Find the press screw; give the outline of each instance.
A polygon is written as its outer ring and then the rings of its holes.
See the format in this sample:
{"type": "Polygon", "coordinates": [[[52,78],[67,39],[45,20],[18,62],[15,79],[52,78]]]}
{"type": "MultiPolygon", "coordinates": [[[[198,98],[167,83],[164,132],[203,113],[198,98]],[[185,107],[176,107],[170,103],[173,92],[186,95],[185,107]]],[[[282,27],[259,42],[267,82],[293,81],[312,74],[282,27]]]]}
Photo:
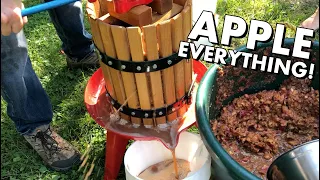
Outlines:
{"type": "Polygon", "coordinates": [[[172,111],[175,111],[175,108],[172,108],[172,111]]]}
{"type": "Polygon", "coordinates": [[[172,61],[170,60],[168,60],[168,65],[172,64],[172,61]]]}
{"type": "Polygon", "coordinates": [[[148,116],[148,114],[146,112],[145,115],[146,119],[148,116]]]}
{"type": "Polygon", "coordinates": [[[127,67],[124,65],[122,65],[121,68],[124,69],[127,67]]]}
{"type": "Polygon", "coordinates": [[[134,116],[135,114],[135,112],[131,112],[131,115],[134,116]]]}
{"type": "Polygon", "coordinates": [[[162,111],[160,111],[159,114],[160,116],[163,115],[162,111]]]}
{"type": "Polygon", "coordinates": [[[141,67],[139,66],[137,66],[137,70],[140,71],[141,69],[141,67]]]}
{"type": "Polygon", "coordinates": [[[108,61],[108,64],[111,65],[112,65],[112,61],[108,61]]]}
{"type": "Polygon", "coordinates": [[[111,101],[111,104],[114,105],[114,101],[111,101]]]}

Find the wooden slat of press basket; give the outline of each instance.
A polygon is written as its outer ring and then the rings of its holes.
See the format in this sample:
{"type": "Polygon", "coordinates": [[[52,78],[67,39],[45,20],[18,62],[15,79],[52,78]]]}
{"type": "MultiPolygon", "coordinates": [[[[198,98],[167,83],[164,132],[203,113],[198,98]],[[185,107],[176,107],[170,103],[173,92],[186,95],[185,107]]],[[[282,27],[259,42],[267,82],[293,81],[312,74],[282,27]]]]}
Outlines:
{"type": "MultiPolygon", "coordinates": [[[[191,14],[191,10],[190,6],[188,6],[182,11],[183,21],[183,39],[186,40],[191,30],[192,26],[191,14]]],[[[192,81],[192,77],[193,71],[192,72],[193,66],[193,61],[191,60],[187,62],[185,62],[185,92],[189,92],[188,91],[191,85],[192,81]]]]}
{"type": "MultiPolygon", "coordinates": [[[[172,46],[171,35],[171,25],[170,20],[168,20],[161,23],[157,26],[157,31],[159,39],[158,44],[159,42],[159,52],[161,57],[166,57],[172,55],[172,50],[173,50],[172,46]]],[[[163,70],[162,69],[163,84],[164,90],[165,102],[168,106],[169,105],[173,103],[176,102],[175,85],[174,69],[172,66],[163,70]]],[[[175,112],[168,115],[167,118],[168,121],[172,121],[176,119],[177,117],[177,113],[175,112]]]]}
{"type": "MultiPolygon", "coordinates": [[[[112,57],[124,60],[128,60],[132,57],[132,61],[142,61],[144,52],[148,61],[159,59],[159,52],[161,57],[170,56],[173,52],[177,52],[180,40],[186,40],[187,36],[191,29],[191,7],[186,7],[178,16],[174,16],[181,11],[184,0],[174,0],[175,3],[179,3],[181,5],[174,4],[175,7],[168,13],[161,16],[153,16],[158,20],[153,24],[141,27],[143,34],[141,34],[140,28],[134,27],[115,29],[116,26],[109,25],[114,23],[115,19],[108,14],[100,18],[98,24],[94,17],[101,15],[94,14],[89,21],[92,28],[93,34],[98,34],[93,37],[96,45],[101,52],[105,52],[112,57]],[[168,15],[168,19],[174,17],[173,19],[163,22],[166,18],[168,15]],[[141,41],[141,35],[144,36],[141,41]],[[117,42],[113,41],[117,38],[117,42]]],[[[187,62],[184,60],[173,66],[162,71],[163,78],[160,71],[148,73],[137,73],[134,75],[131,73],[118,71],[101,63],[105,78],[110,79],[111,86],[106,88],[114,93],[110,95],[120,103],[123,103],[132,93],[136,92],[128,103],[129,107],[136,108],[140,107],[143,109],[158,108],[162,107],[166,104],[170,104],[181,98],[189,89],[192,81],[192,61],[187,62]],[[148,84],[148,78],[150,78],[150,87],[148,84]],[[135,80],[138,81],[137,85],[135,80]]],[[[153,125],[164,124],[177,118],[177,113],[173,113],[167,117],[162,117],[156,118],[153,123],[151,118],[143,119],[143,124],[148,125],[153,125]]],[[[137,124],[141,124],[141,121],[138,117],[131,121],[137,124]]],[[[130,121],[130,117],[121,113],[120,114],[122,118],[130,121]]],[[[185,109],[178,110],[179,116],[184,113],[185,109]]]]}
{"type": "MultiPolygon", "coordinates": [[[[110,95],[120,103],[124,103],[126,99],[126,97],[124,91],[124,87],[120,71],[113,69],[102,63],[101,62],[101,67],[103,67],[103,69],[108,69],[107,76],[103,76],[109,78],[111,76],[110,81],[113,86],[114,90],[112,94],[110,95]]],[[[109,24],[107,19],[103,20],[105,21],[99,20],[99,26],[103,35],[103,42],[105,50],[104,52],[106,52],[110,57],[117,58],[114,43],[114,39],[112,35],[111,29],[111,25],[109,24]]],[[[120,113],[120,117],[128,121],[130,121],[130,117],[129,116],[122,113],[120,113]]],[[[106,18],[110,19],[114,18],[110,16],[106,18]]]]}
{"type": "MultiPolygon", "coordinates": [[[[86,8],[86,9],[88,16],[88,20],[90,24],[92,33],[93,40],[100,52],[104,53],[105,51],[103,40],[104,36],[100,35],[103,34],[103,29],[101,30],[99,26],[100,19],[107,20],[109,24],[111,20],[114,21],[115,19],[106,15],[102,17],[100,17],[100,4],[99,1],[97,1],[93,3],[87,3],[86,8]]],[[[106,87],[108,91],[113,98],[115,98],[113,85],[112,80],[110,74],[109,68],[100,61],[100,64],[103,71],[104,76],[106,83],[106,87]]],[[[108,52],[109,55],[112,52],[108,52]]],[[[110,42],[109,39],[108,42],[110,42]]]]}
{"type": "MultiPolygon", "coordinates": [[[[130,51],[128,43],[127,31],[125,27],[112,25],[111,28],[112,33],[114,41],[117,57],[120,60],[130,61],[131,57],[130,55],[130,51]]],[[[126,97],[128,101],[128,106],[131,108],[135,108],[135,109],[139,108],[139,104],[136,86],[136,82],[135,79],[134,74],[129,72],[121,71],[122,78],[124,85],[124,90],[123,88],[121,89],[125,91],[126,97]]],[[[132,123],[136,124],[140,124],[142,119],[134,117],[131,117],[131,119],[132,123]]],[[[125,102],[119,102],[122,104],[125,102]]]]}
{"type": "MultiPolygon", "coordinates": [[[[174,66],[175,81],[176,99],[177,100],[178,100],[182,98],[185,94],[185,61],[187,60],[183,60],[174,66]]],[[[182,16],[183,15],[179,14],[171,19],[172,33],[172,42],[173,50],[176,54],[178,52],[179,48],[180,41],[184,40],[183,39],[183,34],[181,33],[183,28],[183,21],[182,16]]],[[[186,111],[186,109],[184,105],[178,112],[178,116],[181,117],[186,111]]]]}
{"type": "MultiPolygon", "coordinates": [[[[155,25],[149,25],[143,27],[143,32],[145,40],[146,48],[146,52],[147,60],[150,61],[159,59],[159,55],[157,41],[157,29],[155,25]]],[[[160,108],[164,106],[163,86],[161,77],[161,73],[160,71],[150,72],[150,80],[152,92],[153,104],[154,108],[160,108]]],[[[160,117],[155,119],[157,125],[166,123],[166,117],[160,117]]]]}
{"type": "Polygon", "coordinates": [[[98,1],[97,1],[94,3],[87,4],[87,7],[86,7],[88,14],[88,20],[90,24],[92,33],[92,37],[98,49],[102,52],[104,51],[102,42],[101,37],[100,31],[98,25],[97,18],[99,17],[100,13],[100,6],[98,1]]]}
{"type": "MultiPolygon", "coordinates": [[[[113,39],[111,33],[111,29],[109,24],[112,24],[119,20],[112,17],[108,14],[106,14],[98,19],[99,29],[100,29],[100,33],[105,35],[101,35],[101,39],[102,39],[104,52],[109,55],[113,57],[116,57],[116,53],[114,47],[113,39]]],[[[106,65],[100,60],[100,66],[102,69],[104,76],[106,84],[106,87],[109,93],[113,99],[116,99],[115,90],[114,85],[112,81],[112,77],[110,71],[111,71],[109,67],[106,65]]]]}
{"type": "MultiPolygon", "coordinates": [[[[142,39],[141,34],[142,36],[141,29],[138,27],[129,27],[127,28],[129,43],[132,58],[132,62],[133,61],[137,62],[144,61],[144,56],[142,39]]],[[[148,85],[147,74],[145,73],[135,73],[135,78],[136,78],[138,94],[140,103],[141,109],[147,109],[147,110],[151,109],[150,95],[151,93],[148,85]]],[[[143,120],[143,124],[145,125],[154,126],[152,118],[144,118],[143,120]]]]}

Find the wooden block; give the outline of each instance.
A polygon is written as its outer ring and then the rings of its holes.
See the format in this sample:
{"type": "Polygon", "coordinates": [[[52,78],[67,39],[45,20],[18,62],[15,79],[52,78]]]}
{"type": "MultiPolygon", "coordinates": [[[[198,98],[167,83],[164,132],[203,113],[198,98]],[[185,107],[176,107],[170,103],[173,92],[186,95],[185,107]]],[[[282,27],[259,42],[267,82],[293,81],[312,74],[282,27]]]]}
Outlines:
{"type": "Polygon", "coordinates": [[[145,5],[136,6],[126,13],[122,14],[119,14],[114,11],[114,4],[112,1],[108,0],[106,4],[107,4],[110,15],[127,23],[134,26],[142,26],[147,25],[152,23],[152,8],[145,5]]]}
{"type": "Polygon", "coordinates": [[[158,14],[154,12],[153,15],[152,19],[153,23],[153,24],[157,24],[161,22],[171,18],[178,14],[182,11],[183,7],[183,6],[173,3],[173,6],[171,10],[170,10],[166,13],[162,15],[158,14]]]}
{"type": "Polygon", "coordinates": [[[96,18],[96,14],[95,10],[94,3],[89,3],[89,1],[86,5],[86,12],[88,16],[89,19],[90,17],[94,19],[96,18]]]}
{"type": "MultiPolygon", "coordinates": [[[[160,56],[162,57],[166,57],[172,55],[172,50],[173,50],[172,46],[172,42],[171,37],[172,39],[171,30],[171,21],[168,20],[161,23],[157,26],[157,31],[159,39],[159,48],[160,56]]],[[[164,86],[165,103],[167,105],[174,104],[172,103],[176,102],[175,85],[174,69],[172,66],[163,70],[162,71],[164,86]]],[[[172,121],[176,119],[177,117],[177,113],[175,112],[170,114],[167,117],[168,121],[172,121]]]]}
{"type": "MultiPolygon", "coordinates": [[[[157,37],[156,26],[154,25],[143,26],[143,31],[145,40],[146,48],[146,53],[148,61],[156,60],[160,58],[159,57],[157,42],[157,37]]],[[[161,73],[160,71],[150,72],[151,87],[152,91],[153,104],[154,108],[160,108],[164,106],[163,90],[163,86],[161,77],[161,73]]],[[[166,123],[166,117],[160,117],[155,119],[157,125],[166,123]]]]}
{"type": "MultiPolygon", "coordinates": [[[[119,60],[128,61],[131,59],[129,46],[128,41],[127,31],[125,27],[112,25],[111,28],[112,33],[114,41],[117,57],[119,60]]],[[[128,107],[136,109],[140,108],[137,91],[134,74],[129,72],[121,71],[122,79],[123,81],[126,100],[128,100],[128,107]]],[[[141,118],[131,117],[131,122],[135,124],[141,124],[141,118]]],[[[118,101],[122,104],[125,102],[123,102],[118,101]]]]}
{"type": "Polygon", "coordinates": [[[113,17],[108,13],[104,15],[99,18],[98,17],[99,21],[106,23],[110,25],[117,25],[121,23],[121,21],[113,17]]]}
{"type": "Polygon", "coordinates": [[[87,2],[89,3],[87,3],[86,8],[88,15],[94,19],[99,18],[101,15],[100,8],[100,4],[99,0],[96,1],[92,3],[87,2]]]}
{"type": "MultiPolygon", "coordinates": [[[[141,29],[138,27],[131,27],[127,28],[129,44],[132,58],[132,61],[139,62],[144,61],[144,56],[142,43],[142,39],[141,34],[142,36],[141,29]]],[[[141,109],[143,109],[147,110],[151,109],[150,95],[151,93],[148,85],[147,74],[145,73],[135,73],[136,83],[137,81],[137,87],[140,105],[141,109]]],[[[152,118],[144,118],[143,120],[143,124],[145,125],[154,126],[152,118]]]]}
{"type": "Polygon", "coordinates": [[[178,5],[185,6],[186,5],[186,1],[188,0],[173,0],[173,3],[180,4],[178,5]]]}
{"type": "Polygon", "coordinates": [[[173,4],[173,0],[153,0],[153,2],[148,5],[153,8],[152,9],[152,10],[157,12],[159,14],[163,14],[167,12],[172,9],[173,4]]]}
{"type": "Polygon", "coordinates": [[[106,0],[99,0],[100,4],[100,16],[106,15],[108,12],[107,4],[106,0]]]}

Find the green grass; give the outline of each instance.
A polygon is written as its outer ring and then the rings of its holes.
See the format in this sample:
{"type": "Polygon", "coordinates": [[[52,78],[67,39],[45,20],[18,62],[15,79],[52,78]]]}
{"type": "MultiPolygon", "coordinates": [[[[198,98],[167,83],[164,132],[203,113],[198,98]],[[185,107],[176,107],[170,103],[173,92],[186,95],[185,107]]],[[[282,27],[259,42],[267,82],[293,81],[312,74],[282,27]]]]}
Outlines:
{"type": "MultiPolygon", "coordinates": [[[[319,0],[254,0],[244,0],[240,1],[234,0],[218,0],[217,9],[217,14],[220,14],[218,29],[220,37],[222,33],[222,27],[224,19],[224,15],[232,15],[240,17],[244,19],[247,23],[249,28],[250,24],[250,21],[254,19],[263,21],[267,22],[275,29],[277,23],[285,24],[287,28],[285,37],[289,38],[293,38],[295,34],[295,28],[299,26],[303,21],[314,13],[319,4],[319,0]]],[[[247,40],[247,36],[244,38],[238,39],[234,38],[231,44],[233,48],[246,44],[247,40]]],[[[317,32],[315,39],[319,40],[319,35],[317,32]]]]}
{"type": "MultiPolygon", "coordinates": [[[[58,133],[84,153],[90,143],[91,149],[88,162],[91,163],[95,158],[95,167],[90,179],[102,179],[104,170],[105,131],[94,122],[86,111],[83,98],[84,89],[89,78],[95,70],[82,71],[80,70],[67,70],[65,57],[59,53],[61,43],[50,20],[47,12],[43,12],[29,17],[29,21],[24,30],[28,40],[29,52],[33,66],[49,96],[50,96],[54,112],[53,127],[57,129],[58,133]]],[[[16,131],[12,122],[6,114],[6,103],[1,99],[1,179],[82,179],[89,167],[80,169],[80,172],[76,166],[72,171],[65,173],[61,173],[50,171],[43,165],[41,160],[35,152],[27,146],[26,142],[16,131]]],[[[294,0],[287,1],[271,0],[240,1],[234,0],[223,1],[219,0],[217,12],[220,16],[219,30],[221,34],[222,21],[225,14],[240,16],[248,22],[252,19],[264,20],[274,25],[278,22],[288,23],[297,26],[305,19],[314,13],[319,1],[315,0],[306,0],[302,1],[294,0]]],[[[245,43],[247,38],[242,38],[232,42],[233,48],[245,43]]],[[[25,6],[28,7],[40,3],[40,0],[25,0],[25,6]]],[[[124,179],[124,172],[122,168],[118,179],[124,179]]],[[[289,29],[287,36],[292,37],[295,33],[289,29]]],[[[197,129],[193,127],[190,131],[197,132],[197,129]]],[[[89,26],[86,21],[86,26],[89,31],[89,26]]]]}

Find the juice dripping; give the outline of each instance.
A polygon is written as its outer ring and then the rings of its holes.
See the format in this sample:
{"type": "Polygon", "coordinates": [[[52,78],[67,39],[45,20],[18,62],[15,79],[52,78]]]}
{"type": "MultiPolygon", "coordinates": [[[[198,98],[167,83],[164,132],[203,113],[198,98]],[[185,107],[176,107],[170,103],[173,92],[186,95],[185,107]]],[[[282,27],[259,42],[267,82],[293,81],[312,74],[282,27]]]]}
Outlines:
{"type": "Polygon", "coordinates": [[[175,174],[176,179],[180,178],[179,177],[179,175],[177,161],[175,154],[175,149],[171,150],[172,153],[174,166],[175,174]]]}

